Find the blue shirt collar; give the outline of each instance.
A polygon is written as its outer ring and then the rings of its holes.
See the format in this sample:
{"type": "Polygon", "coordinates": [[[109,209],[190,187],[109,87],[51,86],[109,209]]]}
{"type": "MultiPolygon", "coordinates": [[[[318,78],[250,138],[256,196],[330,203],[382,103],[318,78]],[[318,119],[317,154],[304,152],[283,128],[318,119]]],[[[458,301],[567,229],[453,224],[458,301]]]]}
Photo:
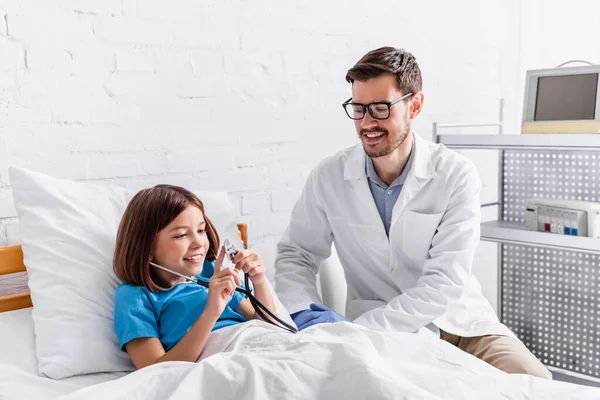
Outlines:
{"type": "MultiPolygon", "coordinates": [[[[402,172],[392,183],[389,187],[403,185],[409,172],[412,165],[415,151],[415,147],[414,138],[413,139],[413,143],[409,157],[406,165],[402,172]]],[[[366,159],[366,174],[368,179],[382,188],[387,189],[388,187],[380,178],[375,171],[372,159],[367,154],[366,159]]]]}

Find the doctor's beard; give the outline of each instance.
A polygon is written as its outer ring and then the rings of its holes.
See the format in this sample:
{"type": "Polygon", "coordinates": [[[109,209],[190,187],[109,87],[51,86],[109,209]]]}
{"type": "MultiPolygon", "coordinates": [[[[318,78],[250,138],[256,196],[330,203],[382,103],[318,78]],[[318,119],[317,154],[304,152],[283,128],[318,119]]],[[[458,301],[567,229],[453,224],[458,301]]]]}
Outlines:
{"type": "Polygon", "coordinates": [[[391,137],[388,130],[382,127],[378,127],[371,129],[361,129],[359,136],[363,145],[364,150],[367,155],[372,158],[376,158],[386,156],[398,148],[406,139],[410,130],[409,124],[404,124],[402,131],[397,132],[397,133],[391,137]],[[374,133],[376,132],[380,132],[384,134],[381,138],[379,143],[375,146],[368,146],[364,140],[364,135],[368,133],[374,133]]]}

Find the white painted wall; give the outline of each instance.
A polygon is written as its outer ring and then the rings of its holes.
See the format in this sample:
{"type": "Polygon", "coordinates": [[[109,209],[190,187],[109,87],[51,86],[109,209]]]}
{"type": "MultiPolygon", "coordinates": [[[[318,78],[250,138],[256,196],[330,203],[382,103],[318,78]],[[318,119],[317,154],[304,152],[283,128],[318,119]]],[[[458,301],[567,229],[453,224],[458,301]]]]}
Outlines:
{"type": "MultiPolygon", "coordinates": [[[[274,260],[275,246],[288,221],[289,212],[310,169],[323,157],[356,142],[355,131],[339,104],[349,97],[350,87],[344,80],[345,72],[367,51],[386,44],[405,48],[415,54],[423,70],[426,103],[416,127],[423,137],[430,138],[432,122],[483,122],[497,119],[499,98],[505,98],[507,131],[519,127],[520,4],[519,0],[478,0],[402,2],[386,0],[371,4],[356,0],[299,2],[223,0],[102,0],[0,0],[0,246],[20,241],[6,168],[19,165],[60,177],[140,188],[164,181],[196,189],[217,189],[230,191],[236,200],[240,222],[249,222],[251,243],[269,264],[274,260]]],[[[487,155],[475,155],[486,186],[483,201],[496,199],[494,164],[487,155]]],[[[493,301],[495,269],[487,261],[476,264],[476,271],[493,301]]]]}
{"type": "MultiPolygon", "coordinates": [[[[553,68],[569,60],[584,60],[600,65],[600,1],[592,0],[575,0],[571,1],[553,0],[528,0],[523,2],[523,22],[521,28],[521,50],[520,61],[523,74],[520,84],[524,90],[524,71],[531,69],[553,68]]],[[[568,66],[585,65],[576,63],[568,66]]],[[[521,95],[520,103],[522,104],[523,98],[521,95]]]]}

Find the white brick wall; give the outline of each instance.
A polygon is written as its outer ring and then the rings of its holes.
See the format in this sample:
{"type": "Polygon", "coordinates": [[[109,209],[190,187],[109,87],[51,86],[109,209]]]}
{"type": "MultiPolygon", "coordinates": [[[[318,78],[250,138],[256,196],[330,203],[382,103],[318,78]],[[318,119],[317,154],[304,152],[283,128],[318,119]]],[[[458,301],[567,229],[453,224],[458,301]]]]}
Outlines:
{"type": "Polygon", "coordinates": [[[356,142],[353,126],[339,105],[349,97],[350,88],[344,80],[345,72],[367,51],[386,44],[406,48],[416,55],[424,72],[425,108],[416,125],[421,135],[429,139],[432,122],[488,121],[496,119],[498,98],[507,99],[506,115],[509,128],[518,125],[519,37],[518,0],[401,2],[385,0],[372,7],[358,1],[300,2],[220,0],[189,1],[125,0],[0,0],[0,245],[19,241],[7,174],[9,165],[19,165],[61,177],[139,188],[166,181],[195,189],[230,190],[238,207],[239,220],[250,224],[251,243],[269,264],[273,261],[276,242],[286,226],[290,210],[310,169],[325,156],[356,142]]]}
{"type": "Polygon", "coordinates": [[[7,188],[3,189],[0,189],[0,218],[8,218],[16,215],[15,207],[12,199],[12,195],[11,191],[7,188]]]}
{"type": "Polygon", "coordinates": [[[264,214],[270,212],[270,198],[269,194],[265,192],[261,192],[261,193],[242,195],[242,215],[264,214]]]}
{"type": "Polygon", "coordinates": [[[0,70],[7,71],[14,71],[23,70],[25,65],[24,61],[25,59],[24,54],[24,50],[23,46],[10,40],[6,38],[0,38],[0,70]]]}
{"type": "Polygon", "coordinates": [[[292,209],[296,201],[301,193],[301,190],[296,188],[292,189],[275,190],[271,194],[271,209],[276,212],[277,211],[287,211],[292,209]]]}

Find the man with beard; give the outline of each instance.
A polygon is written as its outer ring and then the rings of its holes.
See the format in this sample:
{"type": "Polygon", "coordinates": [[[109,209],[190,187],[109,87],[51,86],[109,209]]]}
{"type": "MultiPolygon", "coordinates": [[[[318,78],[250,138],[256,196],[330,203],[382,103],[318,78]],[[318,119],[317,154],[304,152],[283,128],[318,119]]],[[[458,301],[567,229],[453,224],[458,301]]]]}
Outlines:
{"type": "Polygon", "coordinates": [[[413,132],[414,121],[421,111],[424,103],[421,72],[413,55],[401,49],[385,47],[368,52],[347,72],[346,79],[352,86],[352,97],[343,104],[346,115],[353,120],[361,143],[325,159],[312,171],[292,212],[290,224],[279,244],[275,267],[276,291],[301,331],[315,324],[350,320],[373,329],[414,332],[422,328],[429,328],[442,339],[508,373],[525,373],[551,379],[551,374],[497,317],[472,273],[472,264],[480,232],[480,181],[475,168],[470,161],[440,145],[426,141],[413,132]],[[333,242],[345,273],[347,287],[346,318],[322,305],[316,286],[316,276],[320,262],[330,256],[333,242]]]}

